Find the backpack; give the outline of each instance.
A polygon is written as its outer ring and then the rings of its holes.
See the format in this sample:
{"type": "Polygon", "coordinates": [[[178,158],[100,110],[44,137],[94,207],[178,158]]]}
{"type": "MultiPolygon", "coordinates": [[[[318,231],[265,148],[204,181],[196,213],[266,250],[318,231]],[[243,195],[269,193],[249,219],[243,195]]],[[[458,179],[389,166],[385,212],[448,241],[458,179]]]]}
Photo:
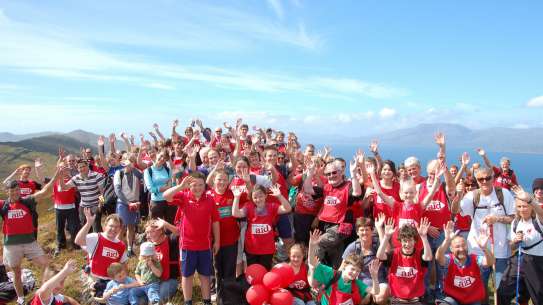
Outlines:
{"type": "MultiPolygon", "coordinates": [[[[480,197],[481,197],[481,193],[480,189],[476,189],[474,192],[473,199],[473,213],[472,218],[473,220],[476,210],[477,209],[481,209],[490,208],[488,207],[479,207],[480,197]]],[[[496,196],[499,202],[499,205],[501,205],[506,215],[508,215],[504,204],[504,197],[502,188],[498,187],[495,187],[496,196]]]]}
{"type": "MultiPolygon", "coordinates": [[[[7,273],[4,265],[0,265],[0,303],[6,303],[14,301],[17,297],[17,296],[13,282],[13,273],[11,272],[7,273]]],[[[29,293],[34,289],[36,284],[36,280],[31,270],[27,269],[22,269],[22,281],[23,291],[25,295],[29,293]]]]}
{"type": "MultiPolygon", "coordinates": [[[[317,305],[321,305],[321,300],[323,296],[329,301],[329,296],[326,295],[326,289],[327,291],[330,287],[338,282],[341,276],[341,272],[338,272],[340,271],[334,269],[333,272],[333,276],[331,280],[321,289],[319,289],[319,292],[317,296],[317,305]]],[[[352,280],[354,281],[351,281],[351,291],[352,299],[354,304],[357,305],[361,304],[362,300],[363,300],[356,283],[356,280],[352,280]]],[[[331,305],[336,305],[334,304],[328,304],[331,305]]]]}
{"type": "MultiPolygon", "coordinates": [[[[543,242],[543,231],[536,220],[535,217],[532,217],[531,220],[534,227],[537,232],[541,235],[542,239],[532,245],[525,247],[523,247],[524,250],[528,250],[538,245],[543,242]]],[[[519,219],[515,218],[512,223],[511,225],[512,225],[513,232],[517,233],[517,228],[519,223],[519,219]]]]}
{"type": "MultiPolygon", "coordinates": [[[[103,186],[104,191],[103,195],[104,199],[104,207],[106,214],[110,214],[115,213],[115,209],[117,202],[118,198],[115,192],[114,183],[114,179],[111,177],[107,176],[104,180],[104,188],[103,186]]],[[[121,186],[124,174],[124,169],[119,169],[120,172],[121,186]]]]}

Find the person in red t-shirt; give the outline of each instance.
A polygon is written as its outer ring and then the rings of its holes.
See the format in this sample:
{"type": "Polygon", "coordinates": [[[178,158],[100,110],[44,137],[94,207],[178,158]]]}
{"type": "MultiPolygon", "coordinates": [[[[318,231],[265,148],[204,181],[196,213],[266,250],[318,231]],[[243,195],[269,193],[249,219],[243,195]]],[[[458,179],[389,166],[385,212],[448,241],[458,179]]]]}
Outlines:
{"type": "Polygon", "coordinates": [[[275,202],[267,202],[266,197],[267,196],[266,189],[260,185],[255,185],[251,193],[252,202],[248,202],[243,209],[239,207],[242,192],[238,189],[234,189],[234,200],[232,208],[232,215],[237,218],[247,218],[247,228],[245,236],[245,251],[247,259],[247,265],[258,263],[271,270],[273,256],[275,252],[275,235],[274,226],[278,219],[278,215],[288,213],[292,210],[290,204],[282,194],[279,185],[275,185],[270,188],[271,194],[279,200],[280,205],[275,202]]]}
{"type": "MultiPolygon", "coordinates": [[[[56,217],[57,239],[57,246],[55,249],[54,256],[59,255],[61,250],[66,248],[66,243],[65,228],[66,226],[70,234],[71,240],[74,247],[79,247],[75,244],[74,240],[79,228],[78,216],[78,212],[76,208],[76,189],[73,187],[63,191],[62,188],[57,181],[53,186],[53,198],[56,217]]],[[[60,179],[64,179],[65,184],[70,180],[71,176],[69,171],[62,171],[60,179]]],[[[64,168],[65,164],[63,162],[58,165],[64,168]]]]}
{"type": "Polygon", "coordinates": [[[179,225],[180,246],[181,252],[182,286],[185,304],[192,302],[193,275],[198,271],[203,302],[206,305],[211,304],[210,283],[210,277],[212,273],[212,252],[216,255],[220,248],[220,230],[219,215],[212,197],[205,193],[205,176],[200,172],[192,172],[180,184],[165,191],[163,196],[166,201],[176,204],[183,215],[182,221],[179,225]]]}
{"type": "Polygon", "coordinates": [[[218,211],[221,235],[220,244],[220,248],[215,258],[214,265],[216,270],[217,280],[217,294],[222,297],[223,283],[223,279],[234,279],[236,274],[236,269],[238,242],[240,232],[240,228],[237,219],[232,214],[232,207],[234,196],[232,192],[228,187],[229,180],[227,172],[224,169],[214,170],[212,181],[213,188],[207,192],[215,202],[215,206],[218,211]]]}
{"type": "Polygon", "coordinates": [[[510,190],[512,186],[518,185],[517,177],[514,172],[510,167],[511,163],[510,159],[506,157],[502,157],[500,160],[500,166],[499,168],[493,165],[487,156],[485,150],[481,148],[478,148],[477,151],[479,155],[483,158],[484,162],[487,167],[492,169],[495,178],[494,181],[494,186],[504,188],[510,190]]]}

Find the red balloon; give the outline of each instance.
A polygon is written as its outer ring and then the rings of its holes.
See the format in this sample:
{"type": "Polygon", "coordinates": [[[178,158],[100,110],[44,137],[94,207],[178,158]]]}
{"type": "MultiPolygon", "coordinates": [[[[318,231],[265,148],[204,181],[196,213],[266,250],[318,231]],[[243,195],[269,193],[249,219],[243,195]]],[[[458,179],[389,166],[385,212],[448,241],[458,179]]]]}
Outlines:
{"type": "Polygon", "coordinates": [[[291,305],[293,302],[293,297],[291,293],[287,290],[283,289],[276,290],[278,291],[273,292],[270,298],[270,304],[273,305],[291,305]]]}
{"type": "Polygon", "coordinates": [[[281,277],[282,281],[281,288],[285,288],[289,286],[294,280],[295,276],[294,269],[287,263],[281,263],[276,265],[272,268],[272,272],[274,272],[278,273],[281,277]]]}
{"type": "Polygon", "coordinates": [[[280,274],[276,272],[272,271],[269,271],[271,272],[267,272],[264,276],[263,281],[264,286],[273,291],[274,290],[280,288],[282,284],[282,279],[280,274]]]}
{"type": "Polygon", "coordinates": [[[246,278],[247,282],[251,285],[257,284],[261,284],[264,276],[265,275],[267,271],[265,267],[259,264],[253,264],[249,266],[248,266],[245,273],[246,278]]]}
{"type": "Polygon", "coordinates": [[[270,295],[268,289],[261,284],[257,284],[252,286],[247,290],[246,294],[246,298],[249,304],[252,305],[261,305],[268,302],[270,295]]]}

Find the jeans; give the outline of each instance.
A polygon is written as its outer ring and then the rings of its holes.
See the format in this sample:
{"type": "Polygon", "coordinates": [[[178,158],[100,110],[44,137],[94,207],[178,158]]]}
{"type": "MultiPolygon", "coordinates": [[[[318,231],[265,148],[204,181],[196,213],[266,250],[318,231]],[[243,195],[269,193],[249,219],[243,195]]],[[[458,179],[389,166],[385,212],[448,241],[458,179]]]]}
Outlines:
{"type": "Polygon", "coordinates": [[[129,296],[129,300],[131,305],[138,305],[138,298],[141,296],[146,296],[150,304],[158,304],[160,300],[160,296],[159,292],[160,290],[160,286],[159,282],[154,282],[156,283],[152,283],[139,287],[131,288],[129,296]]]}
{"type": "Polygon", "coordinates": [[[160,284],[159,293],[161,302],[165,303],[175,296],[179,286],[179,283],[177,279],[170,279],[165,281],[161,281],[160,284]]]}
{"type": "MultiPolygon", "coordinates": [[[[443,305],[462,305],[456,301],[456,300],[451,297],[448,297],[448,296],[441,300],[444,302],[447,302],[445,303],[438,303],[436,304],[443,305]]],[[[479,305],[482,303],[478,302],[474,302],[476,303],[464,304],[467,305],[479,305]]]]}
{"type": "MultiPolygon", "coordinates": [[[[430,263],[426,274],[424,279],[424,283],[426,288],[426,295],[433,296],[440,299],[443,295],[443,280],[444,270],[438,265],[436,266],[435,257],[430,263]],[[432,270],[435,266],[436,268],[436,281],[435,286],[433,291],[431,290],[430,285],[430,278],[432,270]]],[[[432,252],[434,257],[437,249],[442,243],[444,239],[444,233],[442,230],[437,238],[432,238],[431,236],[427,236],[432,252]]]]}
{"type": "MultiPolygon", "coordinates": [[[[508,263],[509,258],[496,258],[496,262],[495,264],[496,268],[495,273],[495,281],[496,279],[495,289],[498,289],[501,281],[501,279],[506,268],[508,263]]],[[[483,280],[486,286],[488,286],[488,283],[492,269],[493,268],[483,268],[483,270],[482,274],[483,280]]]]}
{"type": "Polygon", "coordinates": [[[302,300],[298,298],[294,297],[293,300],[292,305],[316,305],[316,302],[313,300],[312,300],[305,302],[302,300]]]}

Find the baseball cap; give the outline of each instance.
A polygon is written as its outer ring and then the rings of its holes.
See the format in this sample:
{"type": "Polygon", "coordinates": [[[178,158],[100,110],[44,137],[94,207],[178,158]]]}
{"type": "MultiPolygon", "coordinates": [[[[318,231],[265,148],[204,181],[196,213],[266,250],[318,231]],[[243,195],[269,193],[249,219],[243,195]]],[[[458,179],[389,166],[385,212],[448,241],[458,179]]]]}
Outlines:
{"type": "Polygon", "coordinates": [[[140,255],[143,256],[154,256],[155,254],[155,247],[153,243],[151,242],[145,242],[140,245],[140,255]]]}

